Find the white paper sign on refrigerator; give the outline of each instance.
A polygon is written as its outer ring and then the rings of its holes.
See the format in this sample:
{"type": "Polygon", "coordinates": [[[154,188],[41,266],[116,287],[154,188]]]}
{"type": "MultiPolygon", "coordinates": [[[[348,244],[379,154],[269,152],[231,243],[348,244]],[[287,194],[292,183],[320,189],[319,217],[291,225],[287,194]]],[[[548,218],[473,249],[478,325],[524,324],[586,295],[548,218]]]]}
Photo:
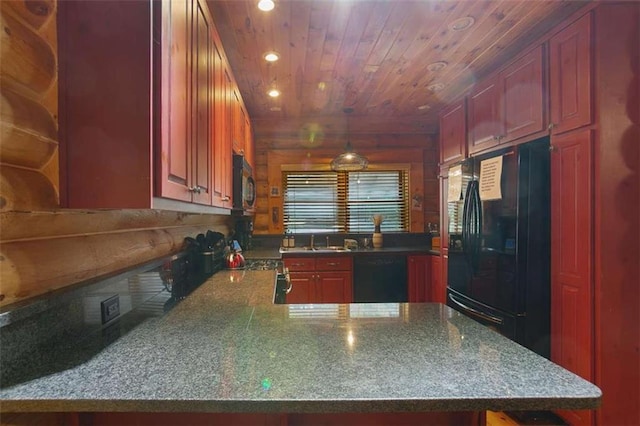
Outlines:
{"type": "Polygon", "coordinates": [[[503,161],[503,157],[501,156],[496,157],[481,161],[480,168],[479,191],[480,195],[480,199],[484,201],[489,200],[496,200],[502,198],[501,189],[501,180],[503,161]]]}

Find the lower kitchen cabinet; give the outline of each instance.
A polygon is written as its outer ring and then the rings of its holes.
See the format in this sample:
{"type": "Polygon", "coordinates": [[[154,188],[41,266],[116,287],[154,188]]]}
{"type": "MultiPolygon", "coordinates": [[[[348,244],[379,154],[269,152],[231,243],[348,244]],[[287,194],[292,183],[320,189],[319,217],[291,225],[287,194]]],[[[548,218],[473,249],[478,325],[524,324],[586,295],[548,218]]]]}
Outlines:
{"type": "Polygon", "coordinates": [[[352,258],[348,256],[337,257],[331,256],[324,257],[284,257],[284,264],[290,271],[292,288],[286,299],[286,303],[351,303],[353,299],[352,292],[352,258]]]}
{"type": "Polygon", "coordinates": [[[430,297],[430,265],[429,255],[411,255],[407,257],[408,279],[408,288],[409,302],[412,303],[427,302],[430,297]]]}
{"type": "Polygon", "coordinates": [[[400,413],[394,412],[384,413],[146,413],[136,412],[76,413],[70,413],[66,416],[75,421],[63,424],[78,424],[92,426],[109,426],[132,425],[143,426],[150,425],[157,426],[190,425],[194,426],[215,425],[242,426],[254,425],[267,426],[293,426],[316,425],[334,426],[351,425],[386,425],[390,424],[419,425],[433,424],[444,425],[479,424],[484,423],[485,413],[481,411],[457,412],[413,412],[400,413]]]}
{"type": "Polygon", "coordinates": [[[438,255],[430,256],[431,266],[431,291],[430,296],[431,294],[430,302],[446,303],[446,297],[444,296],[446,293],[446,286],[442,278],[442,266],[441,257],[438,255]]]}
{"type": "Polygon", "coordinates": [[[439,296],[442,292],[442,284],[440,256],[430,255],[411,255],[407,257],[408,279],[408,287],[409,303],[433,302],[436,301],[440,302],[439,296]]]}

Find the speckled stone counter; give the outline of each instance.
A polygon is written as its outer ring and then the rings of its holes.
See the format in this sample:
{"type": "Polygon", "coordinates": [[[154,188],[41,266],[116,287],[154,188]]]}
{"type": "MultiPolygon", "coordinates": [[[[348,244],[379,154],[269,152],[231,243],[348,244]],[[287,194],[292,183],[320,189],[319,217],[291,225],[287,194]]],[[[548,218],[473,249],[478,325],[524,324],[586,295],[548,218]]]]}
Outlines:
{"type": "Polygon", "coordinates": [[[596,408],[599,404],[601,391],[591,384],[443,305],[433,304],[271,305],[275,271],[221,271],[162,317],[152,318],[126,333],[108,347],[74,364],[59,366],[58,372],[0,389],[0,402],[3,411],[93,411],[331,412],[512,410],[596,408]]]}
{"type": "MultiPolygon", "coordinates": [[[[365,249],[361,248],[348,251],[340,251],[335,253],[307,251],[307,252],[293,249],[291,250],[276,248],[264,248],[247,250],[242,253],[246,260],[272,260],[281,259],[283,255],[300,256],[316,256],[320,254],[324,256],[333,254],[338,255],[348,255],[352,256],[388,254],[423,254],[440,255],[439,249],[433,249],[428,246],[394,246],[396,247],[369,248],[365,249]]],[[[321,244],[318,248],[322,248],[321,244]]]]}

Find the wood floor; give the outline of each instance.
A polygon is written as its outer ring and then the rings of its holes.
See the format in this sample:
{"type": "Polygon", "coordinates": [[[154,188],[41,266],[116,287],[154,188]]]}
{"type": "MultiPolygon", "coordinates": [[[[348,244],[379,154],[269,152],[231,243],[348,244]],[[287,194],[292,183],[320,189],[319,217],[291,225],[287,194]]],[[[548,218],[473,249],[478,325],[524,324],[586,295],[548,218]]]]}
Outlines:
{"type": "Polygon", "coordinates": [[[567,425],[559,418],[554,418],[554,414],[548,413],[548,417],[544,415],[546,413],[542,413],[539,417],[534,416],[532,420],[528,421],[517,420],[517,419],[504,412],[500,412],[486,411],[486,426],[534,426],[546,426],[567,425]]]}
{"type": "Polygon", "coordinates": [[[520,424],[506,414],[502,412],[487,411],[486,416],[486,426],[517,426],[520,424]]]}

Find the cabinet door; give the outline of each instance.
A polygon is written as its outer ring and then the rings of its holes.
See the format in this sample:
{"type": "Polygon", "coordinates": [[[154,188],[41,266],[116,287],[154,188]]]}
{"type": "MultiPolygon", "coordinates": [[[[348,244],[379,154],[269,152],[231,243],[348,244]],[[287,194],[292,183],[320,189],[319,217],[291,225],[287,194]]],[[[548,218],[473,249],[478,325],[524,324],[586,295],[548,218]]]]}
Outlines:
{"type": "Polygon", "coordinates": [[[504,141],[512,140],[545,130],[544,87],[542,59],[542,46],[539,46],[504,70],[499,74],[502,82],[502,98],[503,104],[505,136],[504,141]]]}
{"type": "Polygon", "coordinates": [[[245,130],[245,116],[237,89],[232,91],[232,101],[233,123],[233,134],[232,141],[233,151],[237,154],[244,154],[245,136],[244,134],[245,130]]]}
{"type": "Polygon", "coordinates": [[[213,46],[215,87],[214,92],[214,116],[215,124],[213,150],[213,180],[212,184],[213,196],[212,202],[215,206],[227,208],[231,207],[232,176],[231,127],[232,116],[231,111],[231,79],[226,68],[219,46],[213,46]]]}
{"type": "Polygon", "coordinates": [[[313,303],[352,303],[352,276],[351,272],[345,271],[337,271],[335,272],[321,272],[317,273],[317,280],[316,297],[313,303]]]}
{"type": "Polygon", "coordinates": [[[232,164],[232,117],[232,101],[233,97],[232,90],[232,81],[230,72],[228,68],[225,68],[224,76],[225,84],[225,96],[226,100],[225,107],[225,123],[223,143],[223,154],[222,158],[223,166],[223,179],[222,194],[223,207],[231,208],[232,206],[232,164]]]}
{"type": "Polygon", "coordinates": [[[192,111],[191,117],[192,123],[192,173],[194,190],[193,195],[193,202],[207,205],[211,205],[212,201],[211,175],[212,169],[212,128],[211,124],[212,112],[212,56],[211,23],[206,4],[201,0],[194,1],[192,43],[192,83],[191,87],[192,111]]]}
{"type": "Polygon", "coordinates": [[[503,115],[501,110],[500,93],[500,87],[497,76],[486,80],[473,89],[468,98],[468,114],[469,120],[468,149],[470,154],[498,145],[500,138],[504,133],[503,126],[503,115]]]}
{"type": "Polygon", "coordinates": [[[253,142],[253,136],[252,127],[247,113],[245,116],[245,145],[244,147],[245,157],[248,163],[253,167],[255,167],[255,158],[253,142]]]}
{"type": "Polygon", "coordinates": [[[316,296],[315,292],[315,288],[317,280],[315,272],[294,272],[290,273],[291,285],[291,291],[286,296],[286,304],[301,303],[313,303],[316,296]]]}
{"type": "Polygon", "coordinates": [[[431,298],[427,301],[441,303],[446,303],[446,297],[445,299],[446,290],[443,286],[441,260],[440,256],[430,256],[431,264],[431,274],[430,272],[431,280],[431,298]]]}
{"type": "Polygon", "coordinates": [[[214,98],[214,129],[213,152],[212,190],[213,194],[212,204],[219,207],[224,205],[223,199],[225,190],[224,189],[226,182],[225,174],[226,172],[224,160],[226,154],[224,146],[225,142],[226,121],[225,118],[226,111],[225,107],[226,103],[225,90],[226,89],[223,60],[219,47],[214,42],[213,51],[213,58],[214,90],[213,94],[214,98]]]}
{"type": "Polygon", "coordinates": [[[552,134],[557,134],[591,124],[592,120],[592,94],[591,61],[591,15],[589,13],[550,39],[550,99],[552,134]]]}
{"type": "Polygon", "coordinates": [[[429,283],[429,274],[428,261],[429,256],[425,255],[412,255],[407,257],[408,277],[408,284],[409,302],[414,303],[427,302],[430,296],[429,283]]]}
{"type": "Polygon", "coordinates": [[[192,184],[191,169],[191,120],[189,119],[191,111],[190,72],[191,50],[190,46],[191,38],[191,2],[174,0],[162,3],[161,22],[162,29],[161,42],[162,47],[161,64],[161,142],[159,196],[185,201],[192,201],[192,194],[189,190],[192,184]]]}
{"type": "Polygon", "coordinates": [[[464,99],[448,108],[440,117],[440,155],[441,163],[450,163],[459,161],[466,158],[466,109],[464,99]]]}
{"type": "MultiPolygon", "coordinates": [[[[593,381],[593,323],[594,297],[592,280],[593,220],[592,213],[594,193],[591,174],[593,169],[592,152],[592,135],[589,129],[552,138],[551,174],[551,360],[587,380],[593,381]]],[[[580,424],[591,416],[588,412],[564,413],[571,417],[581,418],[580,424]]]]}

